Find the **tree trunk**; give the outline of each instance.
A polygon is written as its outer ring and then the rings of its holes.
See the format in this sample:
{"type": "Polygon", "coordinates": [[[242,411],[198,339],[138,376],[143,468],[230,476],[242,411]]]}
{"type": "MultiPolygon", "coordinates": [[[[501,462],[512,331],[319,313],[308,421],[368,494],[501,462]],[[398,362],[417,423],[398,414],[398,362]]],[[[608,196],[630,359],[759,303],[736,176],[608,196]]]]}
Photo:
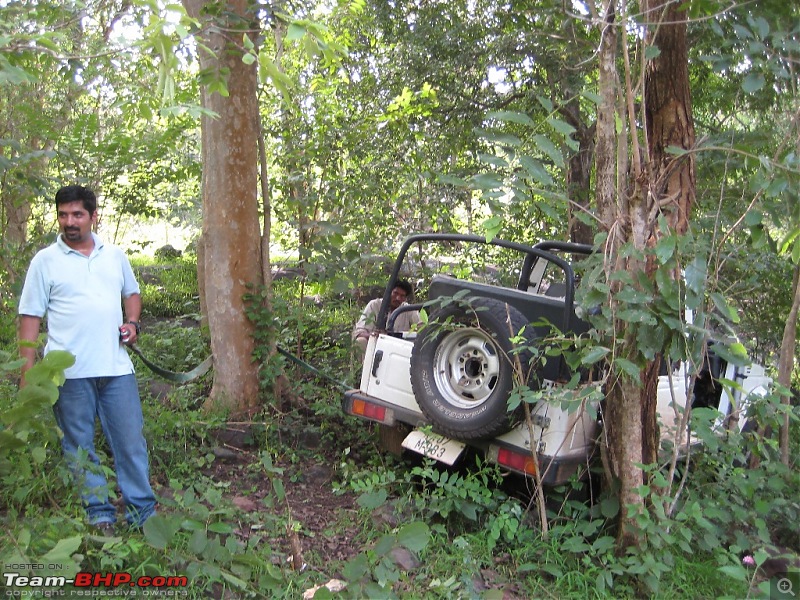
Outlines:
{"type": "Polygon", "coordinates": [[[581,213],[589,213],[591,194],[591,172],[594,159],[595,137],[595,126],[587,126],[581,118],[579,101],[573,100],[561,109],[561,113],[569,124],[575,127],[579,147],[578,152],[571,156],[567,171],[567,192],[569,200],[568,213],[568,236],[571,241],[576,243],[593,244],[593,228],[578,218],[581,213]]]}
{"type": "MultiPolygon", "coordinates": [[[[675,3],[664,0],[644,0],[643,7],[650,23],[645,38],[645,47],[656,47],[660,50],[657,57],[648,62],[645,74],[645,117],[648,154],[648,187],[645,205],[644,226],[648,232],[647,246],[653,247],[664,234],[685,234],[688,228],[689,216],[695,201],[696,188],[694,156],[691,152],[678,157],[667,152],[669,146],[691,151],[695,144],[695,132],[693,123],[686,34],[687,26],[684,10],[675,3]],[[657,219],[660,214],[665,216],[669,231],[660,231],[657,219]]],[[[649,365],[642,398],[647,463],[655,461],[659,440],[655,396],[659,369],[657,365],[649,365]]],[[[652,259],[647,266],[648,276],[653,279],[656,267],[652,259]]],[[[677,281],[681,275],[677,267],[671,275],[677,281]]]]}
{"type": "MultiPolygon", "coordinates": [[[[656,265],[631,253],[620,256],[621,245],[627,244],[642,253],[654,245],[662,234],[685,233],[694,199],[694,166],[690,153],[678,158],[665,152],[670,145],[689,150],[694,146],[694,130],[691,115],[685,21],[677,6],[664,0],[645,0],[643,8],[649,24],[645,37],[645,46],[658,46],[660,54],[646,66],[644,99],[646,147],[641,157],[635,131],[631,131],[632,152],[624,142],[625,124],[633,127],[642,120],[636,118],[630,92],[627,103],[615,103],[618,86],[616,74],[617,46],[614,3],[610,3],[604,22],[599,54],[599,95],[596,158],[598,216],[608,236],[606,247],[606,273],[628,271],[636,282],[639,272],[654,278],[656,265]],[[658,219],[663,213],[667,218],[668,233],[658,231],[658,219]],[[617,136],[617,117],[628,112],[628,119],[618,119],[624,125],[617,136]],[[630,151],[634,172],[629,174],[627,159],[630,151]]],[[[639,543],[635,518],[647,509],[645,499],[635,490],[646,481],[640,465],[656,462],[659,439],[656,406],[657,379],[660,363],[658,359],[645,361],[639,350],[634,327],[616,317],[614,322],[616,357],[644,365],[638,381],[612,371],[604,412],[605,444],[602,448],[607,477],[618,487],[621,509],[617,539],[619,551],[639,543]]],[[[611,309],[615,315],[624,307],[612,296],[611,309]]],[[[612,294],[620,289],[621,282],[610,279],[612,294]]],[[[626,69],[626,81],[631,89],[630,73],[626,69]]]]}
{"type": "MultiPolygon", "coordinates": [[[[642,6],[650,24],[645,39],[646,46],[655,46],[660,50],[659,55],[648,63],[645,84],[645,117],[651,175],[649,194],[657,204],[652,208],[667,216],[670,227],[679,235],[687,231],[690,212],[694,204],[696,184],[693,154],[688,153],[678,157],[666,151],[671,146],[687,150],[692,150],[696,141],[692,115],[686,35],[686,15],[680,4],[663,0],[645,0],[642,6]]],[[[655,227],[654,217],[658,215],[654,213],[650,220],[655,227]]]]}
{"type": "MultiPolygon", "coordinates": [[[[785,327],[783,335],[779,360],[778,383],[789,391],[791,384],[791,377],[794,365],[798,315],[800,308],[800,267],[796,266],[794,272],[792,288],[793,300],[791,308],[785,327]]],[[[780,427],[779,442],[781,460],[784,465],[789,466],[789,414],[788,410],[783,416],[783,421],[780,427]]],[[[782,397],[782,403],[788,407],[791,399],[790,391],[782,397]]]]}
{"type": "Polygon", "coordinates": [[[183,0],[187,13],[203,24],[197,39],[205,46],[198,49],[201,71],[227,79],[228,98],[205,86],[201,87],[201,102],[203,107],[216,113],[217,117],[203,116],[201,124],[203,169],[202,185],[203,203],[203,266],[205,299],[214,365],[214,381],[206,407],[223,407],[240,414],[257,406],[259,387],[257,369],[252,360],[254,341],[252,336],[253,326],[246,316],[243,296],[248,292],[247,285],[262,282],[260,232],[258,216],[258,114],[256,64],[247,65],[242,61],[243,49],[239,46],[245,25],[256,22],[247,0],[229,0],[221,11],[208,11],[218,17],[201,14],[202,7],[218,5],[204,0],[183,0]]]}

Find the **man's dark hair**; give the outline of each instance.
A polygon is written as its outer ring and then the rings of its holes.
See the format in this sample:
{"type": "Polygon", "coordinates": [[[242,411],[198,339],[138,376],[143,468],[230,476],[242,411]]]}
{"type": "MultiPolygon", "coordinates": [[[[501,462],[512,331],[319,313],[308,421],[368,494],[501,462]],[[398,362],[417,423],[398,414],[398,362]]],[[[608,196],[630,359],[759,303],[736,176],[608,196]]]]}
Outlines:
{"type": "Polygon", "coordinates": [[[401,288],[406,294],[409,299],[413,296],[413,289],[410,283],[406,280],[399,280],[395,283],[394,288],[401,288]]]}
{"type": "Polygon", "coordinates": [[[60,205],[77,201],[81,201],[85,210],[92,216],[97,210],[97,202],[95,194],[91,189],[78,185],[69,185],[63,187],[58,190],[55,196],[55,202],[57,210],[60,205]]]}

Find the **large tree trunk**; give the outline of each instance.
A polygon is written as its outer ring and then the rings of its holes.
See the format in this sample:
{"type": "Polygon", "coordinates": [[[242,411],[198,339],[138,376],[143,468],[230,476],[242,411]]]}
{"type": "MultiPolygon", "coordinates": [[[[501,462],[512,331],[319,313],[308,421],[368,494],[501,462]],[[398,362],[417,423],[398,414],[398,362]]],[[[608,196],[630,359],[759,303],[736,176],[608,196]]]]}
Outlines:
{"type": "MultiPolygon", "coordinates": [[[[604,24],[599,55],[599,96],[596,157],[598,215],[607,234],[606,261],[608,273],[626,271],[632,274],[635,282],[639,272],[654,277],[655,263],[638,258],[634,253],[619,254],[620,247],[626,243],[641,252],[654,245],[662,233],[658,229],[658,215],[666,214],[670,233],[685,233],[694,197],[694,168],[690,153],[678,159],[665,151],[670,145],[690,150],[694,144],[686,46],[686,25],[676,6],[663,0],[644,0],[643,9],[648,24],[644,45],[659,47],[660,55],[646,65],[644,98],[646,150],[641,156],[634,128],[641,121],[635,115],[629,74],[626,70],[627,102],[615,103],[618,86],[616,74],[617,36],[613,3],[609,4],[608,14],[602,15],[604,24]],[[631,127],[631,150],[624,142],[625,128],[617,129],[617,116],[627,113],[628,118],[619,121],[631,127]],[[628,171],[627,156],[632,159],[632,172],[628,171]]],[[[648,508],[636,488],[646,482],[644,472],[638,465],[656,462],[659,439],[656,406],[656,393],[659,359],[646,362],[637,381],[621,373],[611,373],[604,416],[605,434],[603,457],[607,475],[618,488],[621,508],[617,541],[620,550],[640,542],[635,518],[648,508]]],[[[639,364],[643,362],[633,326],[619,319],[614,320],[616,356],[639,364]]],[[[623,307],[612,297],[611,306],[614,315],[623,307]]],[[[618,290],[621,284],[616,280],[611,284],[612,293],[618,290]]]]}
{"type": "Polygon", "coordinates": [[[243,298],[249,285],[262,282],[260,232],[258,214],[258,112],[256,66],[243,63],[241,43],[244,24],[256,23],[247,0],[229,0],[221,11],[208,11],[222,16],[212,17],[200,13],[203,7],[218,4],[201,0],[183,0],[187,13],[202,22],[204,28],[197,37],[211,52],[202,47],[198,50],[201,70],[227,78],[228,98],[202,86],[201,99],[203,107],[216,113],[217,117],[204,116],[201,122],[203,170],[203,267],[205,298],[214,364],[214,382],[207,406],[223,407],[242,414],[257,406],[259,389],[257,368],[252,360],[253,345],[253,326],[246,316],[243,298]]]}
{"type": "MultiPolygon", "coordinates": [[[[648,63],[645,82],[645,117],[650,169],[650,184],[649,195],[655,208],[667,216],[670,228],[679,234],[685,233],[688,227],[689,215],[694,204],[696,184],[693,154],[689,153],[679,157],[666,151],[671,146],[687,150],[692,150],[696,141],[692,115],[686,35],[686,14],[680,4],[663,0],[644,0],[643,8],[649,24],[644,44],[659,48],[659,55],[648,63]]],[[[656,225],[654,213],[650,219],[654,230],[656,225]]]]}
{"type": "MultiPolygon", "coordinates": [[[[695,144],[689,76],[685,12],[678,4],[664,0],[644,0],[643,5],[649,26],[645,38],[645,45],[659,48],[659,56],[648,62],[645,74],[645,118],[648,147],[648,184],[644,201],[643,227],[647,239],[642,242],[652,248],[663,234],[686,234],[696,191],[694,155],[690,152],[678,157],[667,152],[669,146],[691,151],[695,144]],[[667,232],[660,231],[657,219],[659,214],[666,216],[667,232]]],[[[643,423],[645,430],[645,463],[655,462],[659,439],[656,409],[656,396],[658,364],[649,364],[642,391],[643,423]]],[[[653,279],[656,266],[652,259],[647,266],[648,275],[653,279]]],[[[671,276],[677,281],[681,276],[677,267],[671,276]]]]}

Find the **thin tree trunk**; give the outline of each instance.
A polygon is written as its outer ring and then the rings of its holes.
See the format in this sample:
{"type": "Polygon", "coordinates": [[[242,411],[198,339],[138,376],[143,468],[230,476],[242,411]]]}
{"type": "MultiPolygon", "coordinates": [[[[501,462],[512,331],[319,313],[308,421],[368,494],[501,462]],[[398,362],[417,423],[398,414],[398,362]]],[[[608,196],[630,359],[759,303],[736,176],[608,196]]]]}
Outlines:
{"type": "Polygon", "coordinates": [[[591,172],[594,159],[595,137],[595,126],[586,127],[581,118],[579,103],[574,100],[562,109],[561,113],[565,118],[576,130],[576,136],[579,143],[578,151],[570,157],[567,173],[567,190],[569,201],[568,237],[573,242],[578,243],[593,244],[593,228],[585,222],[579,219],[580,214],[589,212],[591,193],[591,172]]]}
{"type": "MultiPolygon", "coordinates": [[[[795,266],[792,288],[793,296],[793,303],[784,329],[779,360],[778,383],[786,389],[790,390],[792,373],[794,365],[798,315],[800,308],[800,266],[795,266]]],[[[789,414],[788,410],[783,416],[783,421],[780,427],[779,443],[782,464],[789,465],[789,414]]],[[[788,407],[791,399],[791,394],[789,390],[782,398],[782,403],[788,407]]]]}

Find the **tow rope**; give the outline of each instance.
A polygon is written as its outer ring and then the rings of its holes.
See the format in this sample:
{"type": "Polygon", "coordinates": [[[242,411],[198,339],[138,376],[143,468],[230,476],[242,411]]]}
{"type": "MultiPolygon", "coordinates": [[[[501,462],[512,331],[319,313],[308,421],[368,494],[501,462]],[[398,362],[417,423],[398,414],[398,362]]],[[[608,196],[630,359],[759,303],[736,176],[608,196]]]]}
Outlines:
{"type": "Polygon", "coordinates": [[[344,383],[339,381],[328,375],[320,371],[312,365],[293,355],[286,350],[279,346],[277,346],[277,351],[286,358],[312,372],[323,379],[336,385],[344,390],[348,390],[352,387],[344,383]]]}
{"type": "Polygon", "coordinates": [[[138,347],[134,344],[126,346],[131,349],[153,373],[169,381],[177,383],[186,383],[200,377],[209,371],[213,363],[213,356],[209,356],[198,366],[188,372],[176,372],[163,369],[146,358],[138,347]]]}
{"type": "MultiPolygon", "coordinates": [[[[186,372],[176,372],[164,369],[146,358],[139,348],[135,344],[126,346],[135,353],[150,370],[157,375],[169,381],[177,383],[186,383],[200,377],[209,371],[213,364],[213,356],[209,356],[199,365],[190,371],[186,372]]],[[[280,346],[277,346],[277,351],[286,358],[310,371],[321,378],[336,385],[342,389],[347,391],[351,387],[322,372],[310,364],[295,356],[280,346]]]]}

